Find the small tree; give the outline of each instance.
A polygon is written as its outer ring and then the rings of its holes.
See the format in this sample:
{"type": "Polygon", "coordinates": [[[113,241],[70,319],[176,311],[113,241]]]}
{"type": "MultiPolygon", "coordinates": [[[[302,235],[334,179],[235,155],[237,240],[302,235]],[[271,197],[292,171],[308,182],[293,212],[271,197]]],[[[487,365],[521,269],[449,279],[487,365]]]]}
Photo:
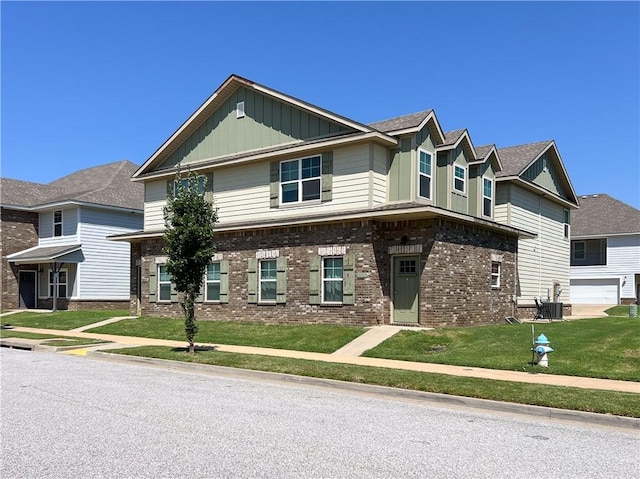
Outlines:
{"type": "Polygon", "coordinates": [[[206,268],[216,250],[214,239],[214,227],[217,220],[217,211],[213,206],[213,201],[206,197],[208,188],[206,177],[198,176],[190,171],[184,178],[178,169],[173,187],[167,201],[167,205],[164,209],[165,230],[164,239],[164,252],[168,257],[166,267],[178,292],[182,293],[181,305],[185,318],[185,331],[190,353],[195,353],[194,339],[198,329],[195,316],[195,301],[200,293],[206,268]]]}

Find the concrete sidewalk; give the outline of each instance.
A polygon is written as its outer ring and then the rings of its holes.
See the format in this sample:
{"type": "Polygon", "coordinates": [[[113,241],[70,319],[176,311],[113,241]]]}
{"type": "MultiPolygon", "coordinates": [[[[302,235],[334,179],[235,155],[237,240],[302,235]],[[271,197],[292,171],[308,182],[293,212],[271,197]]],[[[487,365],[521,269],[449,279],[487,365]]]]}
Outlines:
{"type": "MultiPolygon", "coordinates": [[[[362,341],[351,348],[347,346],[332,354],[275,349],[256,347],[198,343],[198,347],[213,348],[218,351],[320,361],[324,362],[376,367],[486,379],[582,388],[636,393],[640,394],[640,383],[636,382],[534,373],[437,364],[362,357],[358,356],[358,351],[363,348],[362,341]]],[[[186,341],[180,341],[101,334],[79,331],[66,331],[35,328],[16,327],[11,330],[16,331],[109,341],[114,344],[92,346],[68,351],[69,354],[86,354],[88,350],[96,350],[143,346],[164,346],[176,348],[183,348],[187,346],[186,341]]],[[[382,338],[392,333],[391,326],[381,326],[380,332],[372,333],[369,338],[377,337],[382,338]]]]}

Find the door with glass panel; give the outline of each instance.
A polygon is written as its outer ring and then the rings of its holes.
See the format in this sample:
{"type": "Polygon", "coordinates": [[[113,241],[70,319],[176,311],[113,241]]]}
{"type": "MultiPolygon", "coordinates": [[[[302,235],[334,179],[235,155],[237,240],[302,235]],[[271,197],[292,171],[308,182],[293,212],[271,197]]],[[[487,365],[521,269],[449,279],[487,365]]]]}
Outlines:
{"type": "Polygon", "coordinates": [[[392,281],[393,295],[392,299],[393,303],[393,323],[418,323],[418,296],[420,277],[420,260],[419,256],[400,256],[393,258],[393,276],[392,281]]]}

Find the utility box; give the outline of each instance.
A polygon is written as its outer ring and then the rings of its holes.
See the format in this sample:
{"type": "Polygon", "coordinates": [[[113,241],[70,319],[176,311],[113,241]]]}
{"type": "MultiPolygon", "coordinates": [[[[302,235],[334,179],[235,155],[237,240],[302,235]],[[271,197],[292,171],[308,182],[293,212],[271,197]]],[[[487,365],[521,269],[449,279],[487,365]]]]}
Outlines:
{"type": "Polygon", "coordinates": [[[563,315],[563,303],[559,302],[552,302],[547,304],[549,304],[549,312],[550,316],[548,316],[552,319],[562,319],[563,315]]]}

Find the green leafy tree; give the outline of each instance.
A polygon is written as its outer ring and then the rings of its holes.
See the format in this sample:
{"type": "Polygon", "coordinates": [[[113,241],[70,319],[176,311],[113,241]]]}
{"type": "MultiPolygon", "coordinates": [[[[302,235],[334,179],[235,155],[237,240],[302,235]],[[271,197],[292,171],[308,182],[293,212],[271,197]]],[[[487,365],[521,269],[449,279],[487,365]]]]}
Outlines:
{"type": "Polygon", "coordinates": [[[164,209],[165,230],[164,239],[164,252],[167,256],[166,267],[178,292],[182,294],[181,305],[185,318],[185,331],[190,353],[195,353],[194,339],[198,329],[195,316],[195,302],[200,293],[206,268],[216,250],[214,239],[214,228],[217,221],[217,209],[214,209],[212,194],[209,190],[206,177],[197,175],[189,171],[184,178],[178,169],[172,190],[173,194],[168,195],[167,205],[164,209]]]}

